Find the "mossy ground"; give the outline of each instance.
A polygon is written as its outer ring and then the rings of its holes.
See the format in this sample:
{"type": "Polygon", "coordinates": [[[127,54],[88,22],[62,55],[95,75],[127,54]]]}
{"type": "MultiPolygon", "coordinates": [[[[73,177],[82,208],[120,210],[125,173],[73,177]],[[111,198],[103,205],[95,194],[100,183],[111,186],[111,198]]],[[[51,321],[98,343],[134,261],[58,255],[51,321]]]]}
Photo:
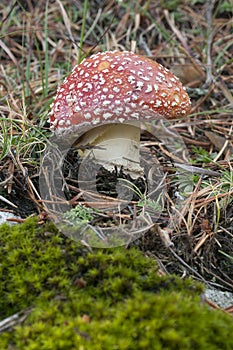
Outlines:
{"type": "Polygon", "coordinates": [[[35,219],[29,219],[25,223],[11,227],[4,225],[0,227],[0,271],[2,278],[0,289],[0,319],[2,320],[18,312],[29,313],[25,320],[0,334],[0,350],[40,350],[143,349],[233,349],[233,322],[230,316],[216,310],[211,310],[201,302],[202,285],[195,283],[190,279],[182,280],[174,276],[160,276],[155,261],[146,257],[134,248],[99,249],[91,252],[77,243],[59,234],[54,226],[49,223],[39,227],[35,219]]]}

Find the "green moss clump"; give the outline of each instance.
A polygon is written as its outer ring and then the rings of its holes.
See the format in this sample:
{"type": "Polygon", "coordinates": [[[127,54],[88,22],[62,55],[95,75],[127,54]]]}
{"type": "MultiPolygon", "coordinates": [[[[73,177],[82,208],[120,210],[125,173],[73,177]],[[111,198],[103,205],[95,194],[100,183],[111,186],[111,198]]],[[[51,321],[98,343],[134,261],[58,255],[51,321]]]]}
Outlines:
{"type": "Polygon", "coordinates": [[[233,349],[232,335],[233,331],[233,323],[231,317],[220,312],[211,310],[200,303],[200,295],[203,290],[203,286],[188,279],[182,280],[174,276],[159,276],[156,263],[135,249],[118,248],[105,250],[98,249],[91,253],[77,243],[59,234],[51,223],[39,228],[35,219],[29,219],[23,224],[12,227],[6,225],[0,226],[0,271],[2,278],[0,289],[0,320],[20,311],[30,310],[28,317],[15,327],[0,334],[0,350],[53,350],[152,349],[233,349]]]}

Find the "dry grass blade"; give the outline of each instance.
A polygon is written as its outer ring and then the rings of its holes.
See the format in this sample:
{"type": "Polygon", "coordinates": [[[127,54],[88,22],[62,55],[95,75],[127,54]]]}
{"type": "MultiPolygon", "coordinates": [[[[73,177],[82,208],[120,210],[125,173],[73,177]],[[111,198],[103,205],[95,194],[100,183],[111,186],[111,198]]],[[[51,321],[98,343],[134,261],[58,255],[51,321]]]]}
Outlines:
{"type": "Polygon", "coordinates": [[[4,202],[14,208],[17,208],[17,206],[13,203],[2,196],[0,194],[0,200],[4,202]]]}
{"type": "Polygon", "coordinates": [[[61,10],[62,15],[65,26],[65,27],[74,46],[74,49],[76,53],[77,58],[79,54],[78,52],[78,48],[76,44],[75,45],[75,40],[71,29],[72,25],[70,20],[68,16],[62,3],[60,0],[56,0],[57,4],[58,3],[61,10]]]}

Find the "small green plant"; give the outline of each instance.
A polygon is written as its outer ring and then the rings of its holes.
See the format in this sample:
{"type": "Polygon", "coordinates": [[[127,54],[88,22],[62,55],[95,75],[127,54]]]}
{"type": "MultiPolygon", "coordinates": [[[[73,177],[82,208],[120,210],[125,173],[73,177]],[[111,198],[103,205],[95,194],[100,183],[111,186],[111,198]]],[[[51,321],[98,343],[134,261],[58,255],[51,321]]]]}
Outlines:
{"type": "Polygon", "coordinates": [[[186,171],[182,169],[177,169],[177,175],[176,173],[172,181],[173,186],[175,186],[177,194],[185,198],[191,194],[200,177],[199,175],[195,174],[192,172],[186,171]]]}
{"type": "Polygon", "coordinates": [[[1,131],[0,138],[0,160],[3,160],[6,156],[10,154],[11,150],[12,139],[12,135],[8,133],[7,123],[3,120],[0,119],[0,127],[1,131]]]}
{"type": "Polygon", "coordinates": [[[233,7],[232,0],[221,0],[223,1],[219,1],[216,5],[217,5],[216,8],[215,13],[219,15],[224,13],[228,13],[230,17],[231,15],[232,17],[233,11],[233,7]]]}
{"type": "Polygon", "coordinates": [[[219,250],[219,253],[223,254],[225,256],[233,263],[233,256],[231,256],[228,254],[227,254],[221,250],[219,250]]]}
{"type": "Polygon", "coordinates": [[[219,200],[221,204],[221,208],[222,207],[231,203],[232,203],[233,199],[232,192],[233,194],[233,170],[231,166],[230,169],[225,170],[225,169],[221,171],[222,176],[218,177],[220,178],[214,181],[209,179],[207,180],[203,180],[202,183],[202,188],[209,188],[209,196],[215,196],[220,199],[219,200]]]}
{"type": "Polygon", "coordinates": [[[80,204],[79,204],[74,208],[73,208],[65,213],[64,214],[64,219],[69,221],[74,224],[78,222],[85,223],[87,223],[93,220],[94,218],[94,214],[98,212],[97,211],[91,208],[88,208],[80,204]]]}
{"type": "Polygon", "coordinates": [[[204,165],[205,164],[212,162],[215,157],[218,154],[214,152],[210,155],[208,151],[201,147],[192,146],[192,150],[196,156],[190,159],[191,163],[195,164],[200,163],[204,165]]]}
{"type": "Polygon", "coordinates": [[[119,181],[124,184],[122,185],[136,195],[138,199],[138,201],[137,205],[140,207],[144,207],[155,210],[156,211],[162,211],[161,200],[163,193],[163,192],[159,187],[158,190],[159,191],[158,198],[155,200],[154,200],[149,197],[152,194],[148,194],[147,195],[146,190],[144,194],[139,187],[132,182],[126,179],[120,178],[119,181]]]}
{"type": "MultiPolygon", "coordinates": [[[[231,192],[233,189],[233,168],[230,166],[229,170],[222,170],[222,174],[221,181],[222,179],[221,185],[221,189],[227,192],[231,192]]],[[[231,200],[233,199],[232,197],[231,200]]]]}
{"type": "Polygon", "coordinates": [[[2,160],[7,156],[11,156],[16,153],[19,160],[35,165],[35,163],[40,161],[40,154],[42,154],[46,146],[47,136],[47,132],[39,128],[35,125],[28,123],[30,122],[15,119],[9,120],[0,117],[0,127],[1,131],[0,140],[0,160],[2,160]]]}

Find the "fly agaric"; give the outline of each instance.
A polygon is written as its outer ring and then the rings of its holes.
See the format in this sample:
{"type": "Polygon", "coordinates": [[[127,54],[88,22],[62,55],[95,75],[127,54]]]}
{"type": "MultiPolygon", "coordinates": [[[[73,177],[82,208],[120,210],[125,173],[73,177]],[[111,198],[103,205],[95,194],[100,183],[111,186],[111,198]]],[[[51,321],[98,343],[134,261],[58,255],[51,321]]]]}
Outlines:
{"type": "Polygon", "coordinates": [[[50,114],[51,127],[57,134],[78,133],[78,145],[85,149],[84,155],[92,154],[95,159],[108,170],[112,170],[116,167],[123,167],[123,171],[130,174],[134,178],[142,174],[139,151],[140,143],[140,121],[150,121],[154,119],[174,119],[183,117],[189,114],[190,108],[190,100],[179,79],[166,68],[160,64],[145,57],[126,51],[121,52],[110,51],[95,54],[83,60],[81,64],[75,66],[70,74],[58,90],[50,114]]]}

